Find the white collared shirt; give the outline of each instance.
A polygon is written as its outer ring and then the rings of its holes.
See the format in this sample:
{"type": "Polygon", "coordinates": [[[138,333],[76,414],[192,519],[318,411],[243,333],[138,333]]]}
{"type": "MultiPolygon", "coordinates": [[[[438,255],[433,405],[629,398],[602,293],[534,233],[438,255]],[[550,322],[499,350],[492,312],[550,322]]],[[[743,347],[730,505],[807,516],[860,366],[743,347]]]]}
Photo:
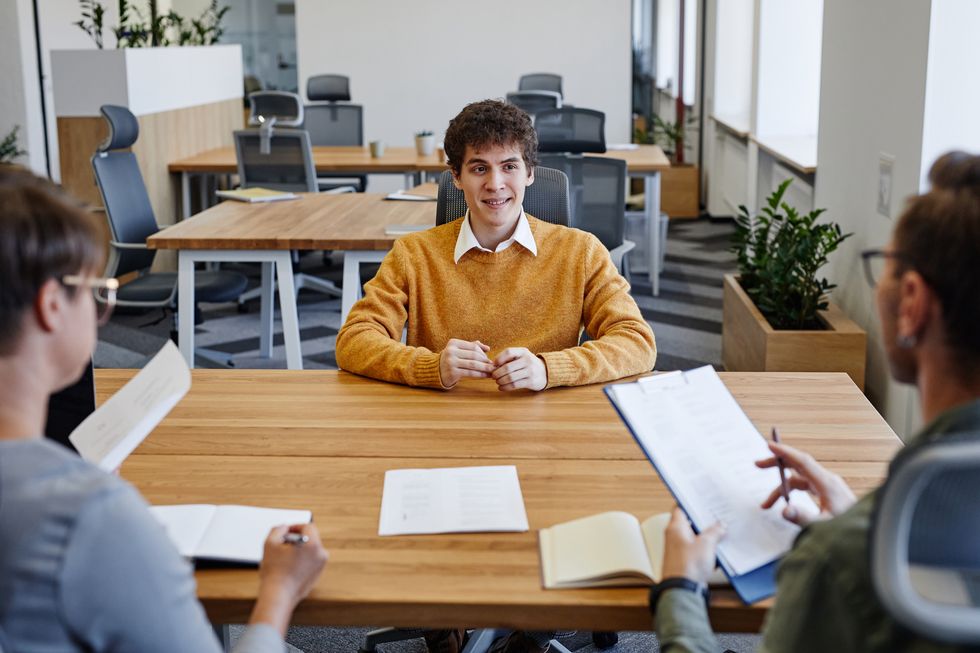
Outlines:
{"type": "Polygon", "coordinates": [[[522,210],[512,237],[498,245],[495,250],[487,249],[480,244],[471,228],[469,210],[464,217],[457,240],[454,253],[454,264],[458,262],[465,253],[474,248],[484,252],[493,253],[501,252],[516,242],[521,245],[533,255],[537,254],[536,243],[531,232],[529,223],[522,208],[522,210]]]}

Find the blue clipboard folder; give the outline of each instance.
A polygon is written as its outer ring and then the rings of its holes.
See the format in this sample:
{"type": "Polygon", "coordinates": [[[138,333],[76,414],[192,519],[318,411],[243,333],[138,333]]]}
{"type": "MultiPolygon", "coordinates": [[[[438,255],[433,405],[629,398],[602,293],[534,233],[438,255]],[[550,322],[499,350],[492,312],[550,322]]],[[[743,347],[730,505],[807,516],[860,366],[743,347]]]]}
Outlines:
{"type": "MultiPolygon", "coordinates": [[[[694,431],[699,424],[724,423],[724,437],[734,434],[742,438],[740,446],[749,445],[744,456],[739,454],[741,465],[751,464],[754,470],[754,460],[770,455],[766,443],[720,380],[713,368],[707,366],[686,372],[675,372],[642,379],[636,382],[609,385],[604,388],[604,392],[675,500],[691,521],[696,531],[701,530],[693,513],[697,513],[695,506],[689,505],[678,486],[686,480],[665,468],[665,462],[659,452],[653,450],[660,434],[667,441],[672,434],[678,436],[676,441],[689,440],[685,446],[695,446],[694,431]],[[655,427],[651,427],[649,418],[653,407],[674,414],[655,427]],[[627,386],[644,387],[645,383],[650,389],[649,394],[633,392],[634,388],[629,388],[630,401],[616,395],[627,386]],[[698,406],[691,403],[692,398],[711,402],[713,411],[697,410],[698,406]],[[689,429],[693,432],[667,434],[667,430],[689,429]],[[636,401],[645,403],[641,408],[636,401]]],[[[789,548],[798,529],[784,521],[785,529],[774,523],[770,514],[766,519],[772,527],[786,532],[781,533],[783,545],[769,560],[737,574],[722,554],[723,542],[719,549],[720,565],[740,598],[748,605],[775,594],[776,570],[781,557],[789,548]]],[[[771,477],[766,493],[778,484],[778,473],[774,470],[758,470],[759,474],[752,473],[756,486],[771,477]]],[[[815,509],[810,498],[798,492],[793,497],[794,502],[809,503],[815,509]]],[[[708,527],[713,521],[702,520],[701,527],[708,527]]],[[[729,532],[727,538],[733,536],[730,524],[726,521],[729,532]]],[[[760,517],[766,512],[759,508],[760,517]]]]}

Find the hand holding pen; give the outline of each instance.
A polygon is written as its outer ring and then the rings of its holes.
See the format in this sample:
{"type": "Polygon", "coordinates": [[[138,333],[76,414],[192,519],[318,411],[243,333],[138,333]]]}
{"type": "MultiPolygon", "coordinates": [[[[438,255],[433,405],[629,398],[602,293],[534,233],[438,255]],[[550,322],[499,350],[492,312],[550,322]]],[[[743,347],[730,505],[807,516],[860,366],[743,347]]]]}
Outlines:
{"type": "Polygon", "coordinates": [[[829,471],[820,465],[811,455],[793,447],[778,442],[778,433],[774,430],[775,440],[769,443],[769,448],[774,456],[755,462],[759,468],[781,468],[781,481],[761,505],[762,509],[770,509],[782,497],[785,503],[782,513],[784,518],[803,527],[813,521],[825,519],[841,514],[851,507],[856,501],[855,495],[839,475],[829,471]],[[802,511],[789,503],[789,493],[794,490],[810,491],[820,507],[820,512],[816,514],[802,511]],[[785,467],[793,473],[788,476],[784,474],[785,467]]]}

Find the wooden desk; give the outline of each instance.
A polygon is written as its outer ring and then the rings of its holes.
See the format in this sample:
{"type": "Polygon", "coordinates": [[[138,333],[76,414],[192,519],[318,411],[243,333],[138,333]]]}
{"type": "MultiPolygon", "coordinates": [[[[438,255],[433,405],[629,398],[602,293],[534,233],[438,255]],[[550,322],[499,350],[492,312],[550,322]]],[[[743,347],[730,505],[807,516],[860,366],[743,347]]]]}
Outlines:
{"type": "MultiPolygon", "coordinates": [[[[435,205],[429,202],[385,201],[381,195],[350,193],[337,195],[303,193],[298,200],[254,204],[227,201],[210,208],[194,217],[162,230],[146,241],[151,249],[178,249],[178,315],[193,316],[195,261],[249,261],[262,263],[262,282],[260,354],[271,356],[272,340],[273,264],[276,269],[288,369],[302,369],[300,343],[290,251],[298,249],[327,249],[344,251],[344,286],[342,302],[345,316],[361,291],[358,275],[360,263],[380,260],[397,237],[385,235],[386,226],[401,224],[435,224],[435,205]]],[[[194,363],[193,320],[184,318],[178,324],[180,349],[191,367],[194,363]]]]}
{"type": "MultiPolygon", "coordinates": [[[[374,158],[367,147],[347,146],[321,146],[312,148],[314,163],[317,173],[382,174],[405,174],[407,189],[416,183],[418,173],[422,171],[440,171],[446,169],[446,164],[434,155],[419,156],[414,147],[387,147],[383,157],[374,158]]],[[[219,174],[237,174],[237,161],[234,147],[222,147],[201,152],[195,155],[168,163],[169,173],[181,175],[182,217],[190,216],[190,181],[192,176],[207,176],[219,174]]]]}
{"type": "MultiPolygon", "coordinates": [[[[536,529],[605,510],[626,510],[642,518],[669,509],[673,501],[597,386],[551,390],[541,393],[501,394],[488,381],[467,381],[451,392],[416,389],[367,380],[342,372],[319,372],[194,370],[192,391],[123,465],[122,472],[153,503],[203,502],[242,503],[311,509],[332,559],[311,595],[297,610],[294,621],[301,624],[366,625],[370,624],[504,626],[537,629],[649,630],[645,590],[635,588],[547,591],[541,589],[536,529]],[[377,529],[383,476],[386,469],[495,464],[516,464],[531,528],[528,533],[458,534],[380,538],[377,529]]],[[[900,441],[845,374],[725,373],[722,378],[759,428],[780,424],[787,442],[807,449],[861,494],[879,484],[900,441]]],[[[198,593],[213,621],[243,622],[258,590],[255,570],[199,570],[198,593]]],[[[744,607],[731,590],[714,592],[710,618],[720,631],[757,631],[770,602],[744,607]]],[[[134,372],[127,370],[96,370],[96,386],[100,402],[134,372]]]]}
{"type": "MultiPolygon", "coordinates": [[[[367,147],[313,147],[314,164],[318,173],[344,173],[357,174],[402,173],[406,175],[406,189],[415,184],[419,173],[440,173],[448,168],[446,162],[435,155],[419,156],[413,147],[387,147],[383,157],[372,158],[367,147]]],[[[660,208],[660,172],[670,168],[670,163],[658,145],[639,145],[635,150],[611,150],[599,155],[626,161],[629,176],[643,177],[645,198],[643,215],[649,226],[648,262],[653,295],[659,294],[659,272],[656,263],[660,260],[659,220],[660,208]]],[[[232,146],[205,151],[193,156],[171,162],[167,169],[173,174],[181,174],[183,217],[190,214],[190,175],[233,174],[237,172],[236,154],[232,146]]]]}

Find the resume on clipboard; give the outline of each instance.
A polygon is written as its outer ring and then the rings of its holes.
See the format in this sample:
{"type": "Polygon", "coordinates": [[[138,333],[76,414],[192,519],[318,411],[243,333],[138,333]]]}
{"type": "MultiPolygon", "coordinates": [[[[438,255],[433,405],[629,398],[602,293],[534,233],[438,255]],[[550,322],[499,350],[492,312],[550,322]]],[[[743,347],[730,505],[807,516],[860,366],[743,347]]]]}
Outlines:
{"type": "MultiPolygon", "coordinates": [[[[717,548],[719,561],[741,598],[748,604],[771,595],[775,590],[775,564],[791,547],[800,527],[783,520],[779,509],[762,510],[759,505],[779,483],[778,470],[756,468],[755,461],[771,456],[766,442],[732,396],[712,367],[707,366],[684,372],[676,372],[646,377],[634,382],[606,386],[605,392],[636,440],[698,532],[721,520],[728,532],[717,548]]],[[[795,493],[792,500],[800,509],[818,511],[812,500],[806,493],[795,493]]]]}

